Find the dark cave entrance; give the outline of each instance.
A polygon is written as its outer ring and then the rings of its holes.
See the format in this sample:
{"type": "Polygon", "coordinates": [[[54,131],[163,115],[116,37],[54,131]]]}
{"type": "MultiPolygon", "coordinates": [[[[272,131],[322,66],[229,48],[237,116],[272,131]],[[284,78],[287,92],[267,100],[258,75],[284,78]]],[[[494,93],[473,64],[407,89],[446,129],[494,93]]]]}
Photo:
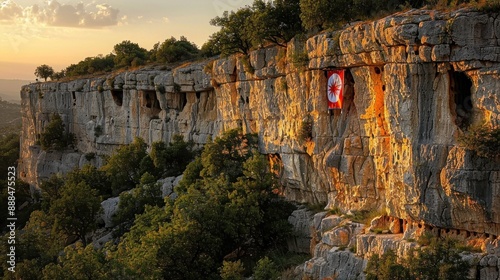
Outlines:
{"type": "Polygon", "coordinates": [[[472,82],[468,76],[463,72],[456,72],[452,70],[450,73],[450,105],[451,113],[454,119],[455,123],[460,129],[464,130],[470,127],[473,108],[472,100],[471,95],[472,82]]]}
{"type": "Polygon", "coordinates": [[[157,116],[161,110],[160,103],[157,97],[156,92],[155,90],[143,90],[145,91],[141,91],[142,99],[142,106],[143,106],[150,109],[150,113],[154,116],[157,116]]]}
{"type": "Polygon", "coordinates": [[[111,90],[111,94],[114,101],[117,106],[122,106],[123,102],[123,90],[111,90]]]}

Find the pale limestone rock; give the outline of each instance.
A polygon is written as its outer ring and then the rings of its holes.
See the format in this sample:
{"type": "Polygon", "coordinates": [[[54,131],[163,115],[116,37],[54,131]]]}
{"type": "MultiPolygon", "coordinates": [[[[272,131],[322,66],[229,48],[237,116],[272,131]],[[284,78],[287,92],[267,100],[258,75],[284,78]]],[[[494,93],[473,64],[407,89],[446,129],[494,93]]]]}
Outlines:
{"type": "Polygon", "coordinates": [[[103,211],[101,217],[101,218],[105,224],[105,228],[110,228],[114,226],[113,221],[113,217],[115,213],[118,209],[119,199],[120,201],[119,197],[112,197],[100,203],[103,209],[103,211]]]}
{"type": "MultiPolygon", "coordinates": [[[[238,56],[188,64],[174,69],[145,69],[100,77],[64,82],[35,83],[21,89],[23,124],[19,176],[34,186],[54,173],[65,173],[88,162],[84,155],[95,152],[94,166],[102,165],[102,156],[111,154],[119,145],[130,144],[135,137],[143,137],[148,145],[159,140],[169,142],[173,135],[179,134],[201,146],[227,129],[240,127],[244,132],[257,133],[259,138],[259,151],[273,157],[280,167],[280,177],[287,199],[311,203],[328,202],[328,208],[338,207],[342,210],[386,211],[388,216],[438,228],[479,234],[500,235],[500,166],[496,159],[482,159],[458,146],[457,138],[464,130],[457,120],[469,116],[471,124],[485,123],[498,127],[500,123],[500,36],[498,16],[463,9],[453,12],[412,10],[369,22],[357,22],[335,32],[324,32],[304,42],[294,38],[285,48],[271,47],[251,52],[248,57],[238,56]],[[61,114],[68,131],[77,135],[76,149],[57,153],[41,151],[36,141],[53,113],[61,114]],[[347,68],[344,109],[328,114],[323,67],[347,68]],[[304,117],[310,117],[313,122],[312,139],[303,141],[298,137],[304,117]],[[469,97],[455,105],[455,94],[459,91],[469,94],[472,107],[469,113],[462,111],[469,97]],[[300,68],[291,62],[294,54],[306,54],[310,62],[300,68]],[[461,79],[470,79],[471,87],[460,85],[454,76],[462,71],[461,79]],[[102,135],[95,136],[96,127],[102,127],[102,135]]],[[[424,230],[408,222],[403,235],[408,238],[416,238],[424,230]]],[[[401,230],[400,220],[392,220],[391,231],[401,230]]],[[[315,223],[315,231],[320,231],[320,223],[315,223]]]]}
{"type": "Polygon", "coordinates": [[[322,233],[323,233],[332,229],[333,228],[338,226],[343,219],[343,218],[340,217],[336,215],[331,215],[327,217],[322,219],[320,228],[322,233]]]}
{"type": "Polygon", "coordinates": [[[184,175],[179,175],[181,176],[173,177],[168,177],[163,179],[157,180],[159,181],[157,182],[161,184],[162,196],[163,198],[167,197],[167,196],[172,199],[176,199],[177,195],[174,191],[174,189],[179,183],[182,179],[184,175]]]}
{"type": "Polygon", "coordinates": [[[293,228],[294,233],[294,237],[287,240],[288,249],[293,252],[306,253],[310,253],[310,245],[312,234],[311,226],[313,219],[313,213],[306,209],[300,209],[293,211],[288,220],[293,228]]]}

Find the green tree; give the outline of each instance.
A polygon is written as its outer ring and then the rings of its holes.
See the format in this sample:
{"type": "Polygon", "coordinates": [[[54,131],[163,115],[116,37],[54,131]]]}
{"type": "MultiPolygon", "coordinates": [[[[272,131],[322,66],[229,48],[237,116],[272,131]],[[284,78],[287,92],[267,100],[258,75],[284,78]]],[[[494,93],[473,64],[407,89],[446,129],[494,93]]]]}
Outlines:
{"type": "Polygon", "coordinates": [[[51,117],[50,121],[45,127],[43,131],[40,135],[40,143],[43,150],[55,149],[56,150],[62,150],[70,145],[72,145],[74,141],[74,137],[73,134],[65,132],[65,126],[59,114],[54,113],[51,117]]]}
{"type": "Polygon", "coordinates": [[[254,269],[253,279],[258,280],[274,280],[279,279],[280,274],[277,267],[272,260],[271,260],[266,256],[258,261],[256,266],[254,269]]]}
{"type": "Polygon", "coordinates": [[[66,70],[62,70],[58,72],[53,73],[53,74],[50,76],[51,80],[55,81],[55,80],[59,81],[60,80],[66,76],[66,70]]]}
{"type": "Polygon", "coordinates": [[[423,247],[417,250],[412,250],[407,258],[399,259],[393,251],[389,250],[381,256],[373,255],[369,260],[365,271],[368,280],[403,279],[424,279],[449,280],[454,279],[463,280],[468,279],[468,275],[471,265],[461,257],[456,240],[448,239],[431,238],[429,245],[423,247]]]}
{"type": "Polygon", "coordinates": [[[118,224],[133,221],[135,215],[143,213],[147,205],[160,207],[164,206],[164,201],[162,197],[161,186],[156,180],[156,178],[147,172],[142,175],[140,184],[135,188],[128,192],[124,192],[120,194],[120,200],[117,211],[114,218],[115,223],[118,224]]]}
{"type": "Polygon", "coordinates": [[[181,36],[179,40],[173,37],[164,41],[163,43],[158,46],[155,55],[157,61],[162,62],[166,62],[171,63],[173,62],[187,60],[193,58],[197,55],[199,51],[197,47],[194,43],[188,41],[186,37],[181,36]]]}
{"type": "Polygon", "coordinates": [[[375,254],[371,256],[367,265],[366,270],[367,276],[366,274],[367,280],[403,279],[411,279],[409,269],[404,265],[399,262],[396,255],[393,250],[389,250],[380,257],[379,255],[375,254]]]}
{"type": "Polygon", "coordinates": [[[48,78],[54,74],[54,72],[53,68],[45,64],[42,65],[37,67],[34,73],[36,77],[43,78],[46,82],[48,78]]]}
{"type": "Polygon", "coordinates": [[[300,0],[301,15],[300,15],[304,28],[315,32],[336,26],[352,18],[353,13],[354,13],[352,0],[300,0]]]}
{"type": "Polygon", "coordinates": [[[133,143],[129,145],[120,147],[108,160],[106,164],[100,169],[105,172],[111,182],[111,186],[113,195],[119,195],[122,191],[132,189],[138,184],[143,173],[148,170],[154,170],[154,167],[150,158],[146,151],[147,145],[142,138],[135,138],[133,143]]]}
{"type": "Polygon", "coordinates": [[[206,145],[201,157],[188,165],[180,186],[176,190],[180,196],[174,201],[168,200],[163,214],[158,218],[150,215],[149,211],[160,208],[152,207],[139,217],[130,232],[124,235],[124,240],[113,255],[119,256],[121,263],[133,271],[137,271],[140,278],[189,279],[217,279],[225,256],[231,255],[238,259],[244,257],[251,258],[270,248],[278,248],[292,231],[287,221],[292,208],[273,192],[277,185],[277,180],[269,170],[266,158],[257,153],[257,140],[255,135],[246,135],[236,130],[226,133],[221,137],[206,145]],[[153,222],[156,218],[162,222],[153,222]]]}
{"type": "Polygon", "coordinates": [[[98,215],[102,211],[100,198],[97,191],[89,186],[84,182],[81,182],[77,184],[71,183],[65,184],[64,188],[61,191],[61,197],[53,201],[50,207],[50,215],[54,217],[55,225],[69,236],[73,235],[80,239],[85,247],[88,241],[86,235],[97,227],[96,219],[98,215]]]}
{"type": "Polygon", "coordinates": [[[148,50],[141,48],[137,43],[133,43],[130,41],[126,40],[114,46],[114,52],[116,56],[114,58],[115,67],[118,68],[131,66],[135,67],[136,66],[143,65],[147,59],[148,50]]]}
{"type": "Polygon", "coordinates": [[[172,141],[168,146],[163,142],[155,142],[152,146],[150,156],[157,170],[158,176],[163,178],[173,176],[177,176],[183,173],[187,165],[194,159],[195,154],[193,141],[185,142],[181,135],[174,135],[172,141]]]}
{"type": "Polygon", "coordinates": [[[69,246],[65,248],[64,253],[59,259],[57,263],[52,263],[46,266],[43,270],[43,279],[52,280],[64,280],[69,279],[82,280],[91,279],[95,280],[116,279],[134,279],[132,275],[129,274],[112,259],[107,258],[106,251],[94,249],[92,245],[84,246],[80,243],[77,243],[75,247],[69,246]]]}
{"type": "Polygon", "coordinates": [[[109,54],[105,56],[99,55],[95,57],[88,57],[76,64],[73,64],[67,67],[65,71],[66,75],[70,77],[98,73],[102,73],[111,71],[115,65],[115,54],[109,54]]]}
{"type": "Polygon", "coordinates": [[[249,7],[244,7],[235,12],[224,12],[223,16],[218,16],[211,20],[209,24],[220,27],[222,28],[217,32],[211,35],[209,39],[209,44],[213,46],[219,46],[221,55],[225,56],[237,53],[247,54],[251,48],[253,39],[252,36],[253,28],[252,24],[249,20],[253,13],[252,9],[249,7]]]}
{"type": "Polygon", "coordinates": [[[223,261],[223,265],[220,269],[220,275],[222,279],[223,280],[243,280],[244,278],[244,267],[241,261],[240,260],[232,262],[228,261],[223,261]]]}
{"type": "Polygon", "coordinates": [[[213,34],[208,41],[203,44],[200,50],[200,55],[203,57],[207,58],[215,56],[220,54],[221,52],[221,47],[216,39],[212,38],[215,36],[213,34]]]}
{"type": "Polygon", "coordinates": [[[98,191],[99,195],[103,197],[103,199],[109,198],[112,194],[111,184],[110,180],[104,171],[98,169],[94,166],[87,164],[80,169],[76,169],[67,174],[65,180],[67,184],[77,184],[83,182],[90,186],[94,189],[98,191]]]}
{"type": "Polygon", "coordinates": [[[55,174],[45,180],[43,180],[40,186],[41,192],[42,203],[41,204],[43,210],[48,212],[53,201],[59,199],[61,196],[61,191],[63,188],[65,183],[65,179],[61,176],[57,174],[55,174]]]}
{"type": "Polygon", "coordinates": [[[292,39],[296,35],[303,32],[300,16],[300,0],[277,0],[272,2],[266,2],[262,0],[255,0],[252,7],[253,12],[250,21],[252,22],[253,30],[252,35],[254,43],[261,45],[266,42],[271,42],[271,43],[286,47],[286,43],[292,39]]]}
{"type": "MultiPolygon", "coordinates": [[[[16,261],[17,259],[16,272],[7,274],[14,279],[41,279],[41,271],[44,266],[56,260],[58,255],[64,247],[66,237],[53,229],[53,218],[42,211],[32,211],[29,221],[22,230],[17,232],[16,249],[16,261]]],[[[7,271],[5,254],[1,254],[0,259],[4,267],[3,271],[7,271]]],[[[2,240],[0,246],[9,246],[6,240],[2,240]]],[[[2,248],[2,252],[7,252],[7,248],[2,248]]],[[[10,278],[4,277],[4,279],[12,279],[10,278]]]]}
{"type": "Polygon", "coordinates": [[[113,250],[109,250],[110,258],[114,259],[123,269],[129,272],[129,275],[133,275],[136,277],[130,277],[137,279],[161,279],[161,271],[157,265],[158,246],[152,242],[161,242],[159,235],[164,233],[165,224],[170,221],[170,217],[164,209],[147,205],[143,214],[137,215],[131,230],[122,237],[122,242],[113,250]]]}

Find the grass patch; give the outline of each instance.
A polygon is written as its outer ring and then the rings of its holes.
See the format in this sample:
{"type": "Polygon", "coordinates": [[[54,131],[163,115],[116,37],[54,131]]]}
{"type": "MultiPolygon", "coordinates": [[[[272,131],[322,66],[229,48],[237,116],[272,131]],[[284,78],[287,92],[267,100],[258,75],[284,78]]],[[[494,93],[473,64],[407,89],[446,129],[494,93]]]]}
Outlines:
{"type": "Polygon", "coordinates": [[[332,208],[334,209],[329,209],[328,212],[330,215],[339,215],[339,216],[343,214],[340,208],[336,207],[332,208]]]}
{"type": "Polygon", "coordinates": [[[372,220],[377,217],[381,216],[386,215],[386,211],[372,210],[361,210],[359,211],[352,211],[352,215],[347,215],[347,218],[351,219],[351,221],[355,222],[369,226],[372,220]]]}

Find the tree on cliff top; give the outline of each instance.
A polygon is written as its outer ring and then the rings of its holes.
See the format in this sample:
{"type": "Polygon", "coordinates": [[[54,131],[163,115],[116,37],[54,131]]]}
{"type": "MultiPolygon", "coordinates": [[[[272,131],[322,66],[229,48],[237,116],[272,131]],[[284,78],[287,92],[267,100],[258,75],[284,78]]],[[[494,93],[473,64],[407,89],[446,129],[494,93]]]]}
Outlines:
{"type": "Polygon", "coordinates": [[[236,11],[229,12],[225,12],[222,16],[213,18],[210,22],[211,25],[222,27],[219,31],[211,35],[209,41],[202,46],[202,51],[207,57],[218,53],[225,56],[237,53],[248,54],[251,48],[262,46],[263,44],[270,43],[285,46],[287,42],[297,34],[303,32],[300,19],[300,9],[299,0],[278,0],[271,3],[267,3],[261,0],[256,0],[251,7],[247,6],[236,11]]]}
{"type": "Polygon", "coordinates": [[[34,73],[36,77],[43,78],[46,82],[47,80],[47,78],[51,77],[54,73],[54,69],[51,67],[45,64],[42,65],[37,67],[34,73]]]}
{"type": "Polygon", "coordinates": [[[271,1],[255,0],[252,7],[253,15],[249,20],[252,21],[253,31],[252,37],[255,45],[261,45],[268,42],[285,47],[287,42],[291,40],[296,35],[303,32],[300,16],[300,7],[299,0],[277,0],[270,2],[271,1]]]}
{"type": "Polygon", "coordinates": [[[194,43],[188,41],[186,37],[181,36],[179,40],[173,37],[166,40],[163,43],[155,45],[155,47],[152,51],[154,54],[156,61],[169,63],[186,60],[196,57],[199,51],[197,47],[194,43]]]}
{"type": "Polygon", "coordinates": [[[251,7],[244,7],[235,12],[225,12],[222,16],[213,18],[210,22],[211,25],[221,27],[221,30],[215,33],[210,36],[209,43],[220,47],[220,53],[224,56],[236,53],[248,54],[249,51],[252,46],[252,32],[253,28],[248,20],[253,14],[251,7]]]}
{"type": "Polygon", "coordinates": [[[126,40],[114,46],[114,53],[117,55],[114,57],[115,67],[118,68],[130,66],[134,67],[144,64],[147,58],[148,52],[146,49],[142,48],[136,43],[134,43],[128,40],[126,40]]]}

